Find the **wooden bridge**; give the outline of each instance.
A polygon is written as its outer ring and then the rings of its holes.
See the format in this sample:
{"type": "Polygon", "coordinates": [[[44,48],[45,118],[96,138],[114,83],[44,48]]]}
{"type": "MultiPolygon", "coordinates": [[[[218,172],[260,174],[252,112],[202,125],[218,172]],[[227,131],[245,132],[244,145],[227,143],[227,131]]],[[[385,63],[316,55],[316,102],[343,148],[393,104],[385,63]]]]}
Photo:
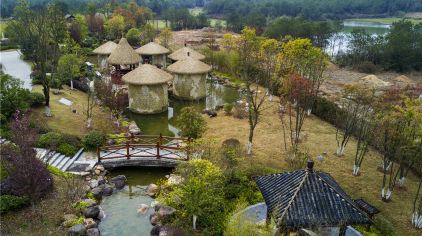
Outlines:
{"type": "Polygon", "coordinates": [[[179,161],[188,161],[190,156],[190,148],[191,140],[188,138],[181,138],[164,136],[160,135],[133,135],[122,137],[109,138],[109,140],[114,140],[114,145],[103,146],[97,149],[97,153],[98,163],[100,163],[107,168],[112,168],[126,166],[149,166],[174,167],[179,161]]]}

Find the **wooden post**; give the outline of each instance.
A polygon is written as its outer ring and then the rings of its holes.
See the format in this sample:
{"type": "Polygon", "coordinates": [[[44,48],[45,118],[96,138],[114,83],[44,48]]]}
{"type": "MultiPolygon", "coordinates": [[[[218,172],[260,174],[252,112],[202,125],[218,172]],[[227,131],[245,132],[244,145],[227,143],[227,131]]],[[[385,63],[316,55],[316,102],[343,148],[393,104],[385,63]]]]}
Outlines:
{"type": "Polygon", "coordinates": [[[161,146],[162,144],[162,142],[163,138],[161,132],[159,136],[159,142],[161,146]]]}
{"type": "Polygon", "coordinates": [[[101,148],[97,147],[97,155],[98,163],[102,162],[101,161],[100,154],[100,149],[101,148]]]}
{"type": "MultiPolygon", "coordinates": [[[[130,137],[130,141],[133,145],[134,143],[134,135],[135,134],[131,133],[130,137]]],[[[136,147],[132,146],[132,150],[136,149],[134,148],[136,147]]]]}
{"type": "Polygon", "coordinates": [[[157,150],[157,159],[160,159],[160,142],[157,142],[156,146],[157,150]]]}
{"type": "Polygon", "coordinates": [[[130,148],[129,141],[126,141],[126,148],[127,154],[126,154],[128,161],[130,158],[130,148]]]}

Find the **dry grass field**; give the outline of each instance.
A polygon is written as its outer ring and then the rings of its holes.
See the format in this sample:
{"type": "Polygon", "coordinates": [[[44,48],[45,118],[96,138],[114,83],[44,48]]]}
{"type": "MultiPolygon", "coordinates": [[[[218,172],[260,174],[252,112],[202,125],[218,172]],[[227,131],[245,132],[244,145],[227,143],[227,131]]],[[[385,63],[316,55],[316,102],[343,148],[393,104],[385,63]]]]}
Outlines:
{"type": "MultiPolygon", "coordinates": [[[[395,190],[392,201],[388,203],[382,202],[380,198],[380,193],[382,177],[382,173],[377,171],[377,167],[381,162],[380,154],[372,149],[362,164],[361,176],[357,177],[352,176],[353,162],[353,158],[356,141],[351,139],[346,149],[346,155],[342,157],[338,157],[334,155],[336,148],[335,134],[336,130],[333,126],[321,120],[314,116],[310,116],[305,121],[303,131],[304,139],[301,145],[308,150],[315,161],[315,169],[330,173],[347,192],[350,195],[354,198],[362,197],[381,210],[379,216],[384,218],[391,222],[396,230],[398,235],[420,235],[421,232],[414,229],[410,223],[413,197],[416,192],[417,184],[416,176],[410,175],[406,184],[407,188],[405,191],[395,190]],[[324,152],[327,153],[323,161],[316,160],[316,156],[324,152]]],[[[246,157],[241,161],[241,165],[262,165],[278,169],[282,172],[289,169],[285,160],[285,156],[283,135],[280,121],[277,113],[278,103],[278,98],[274,98],[273,102],[267,102],[267,105],[272,107],[264,111],[261,121],[256,128],[253,145],[253,157],[246,157]]],[[[229,138],[235,138],[239,140],[245,149],[248,135],[248,123],[247,119],[239,119],[226,115],[221,111],[216,118],[207,118],[208,127],[205,137],[223,141],[229,138]]]]}

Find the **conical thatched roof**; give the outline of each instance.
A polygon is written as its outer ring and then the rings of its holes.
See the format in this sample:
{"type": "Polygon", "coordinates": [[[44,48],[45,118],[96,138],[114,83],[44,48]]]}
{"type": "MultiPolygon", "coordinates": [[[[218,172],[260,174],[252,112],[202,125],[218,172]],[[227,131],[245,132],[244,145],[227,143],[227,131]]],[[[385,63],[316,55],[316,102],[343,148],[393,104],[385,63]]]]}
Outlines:
{"type": "Polygon", "coordinates": [[[160,84],[165,83],[173,79],[172,75],[160,69],[153,65],[147,64],[142,64],[134,70],[124,75],[122,78],[124,82],[129,84],[144,85],[149,85],[160,84]]]}
{"type": "Polygon", "coordinates": [[[109,64],[118,65],[127,65],[138,64],[140,61],[140,57],[135,51],[129,44],[125,38],[122,38],[116,48],[113,50],[108,59],[109,64]]]}
{"type": "Polygon", "coordinates": [[[376,76],[371,74],[372,75],[368,75],[361,78],[352,82],[351,84],[364,86],[368,88],[371,88],[376,89],[385,87],[389,85],[389,83],[380,79],[376,76]]]}
{"type": "Polygon", "coordinates": [[[188,57],[184,60],[181,60],[174,63],[167,67],[167,70],[174,73],[181,74],[200,74],[207,73],[211,70],[211,66],[208,65],[203,62],[196,59],[190,58],[192,57],[188,57]]]}
{"type": "Polygon", "coordinates": [[[205,59],[205,56],[188,47],[184,47],[177,50],[168,56],[171,59],[175,61],[183,60],[187,58],[189,52],[189,56],[193,58],[198,60],[202,60],[205,59]]]}
{"type": "Polygon", "coordinates": [[[94,54],[106,55],[110,55],[113,50],[117,47],[117,44],[111,41],[108,41],[100,46],[94,50],[93,51],[94,54]]]}
{"type": "Polygon", "coordinates": [[[143,55],[155,55],[166,54],[170,52],[170,50],[164,47],[159,44],[154,42],[151,42],[135,50],[138,54],[143,55]]]}

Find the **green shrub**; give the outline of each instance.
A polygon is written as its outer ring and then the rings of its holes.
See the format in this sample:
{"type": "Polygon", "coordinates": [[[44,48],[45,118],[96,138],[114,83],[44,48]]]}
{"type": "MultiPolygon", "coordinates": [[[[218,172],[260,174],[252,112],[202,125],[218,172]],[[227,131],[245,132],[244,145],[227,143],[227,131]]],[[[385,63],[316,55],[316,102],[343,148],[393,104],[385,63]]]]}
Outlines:
{"type": "Polygon", "coordinates": [[[392,223],[382,216],[378,215],[375,219],[374,222],[374,224],[375,228],[381,233],[378,235],[389,236],[393,236],[397,235],[395,231],[392,223]]]}
{"type": "Polygon", "coordinates": [[[96,201],[96,199],[93,193],[93,192],[90,191],[86,193],[85,198],[91,199],[96,201]]]}
{"type": "Polygon", "coordinates": [[[61,144],[63,143],[63,135],[59,133],[55,132],[48,132],[48,133],[40,135],[36,145],[40,148],[48,148],[57,147],[61,144]]]}
{"type": "Polygon", "coordinates": [[[58,152],[66,156],[71,157],[72,157],[77,153],[78,149],[70,144],[66,143],[61,143],[57,149],[57,153],[58,152]]]}
{"type": "Polygon", "coordinates": [[[74,220],[67,225],[69,227],[71,227],[78,224],[84,224],[85,217],[84,216],[80,216],[80,217],[74,220]]]}
{"type": "Polygon", "coordinates": [[[36,92],[32,92],[30,93],[31,101],[32,101],[31,106],[35,107],[43,105],[45,101],[45,97],[42,93],[36,92]]]}
{"type": "Polygon", "coordinates": [[[85,209],[88,205],[88,203],[84,201],[80,201],[78,202],[74,204],[73,203],[73,208],[79,211],[81,211],[85,209]]]}
{"type": "Polygon", "coordinates": [[[359,72],[372,74],[378,71],[379,69],[374,63],[367,61],[365,61],[363,62],[357,66],[357,69],[359,72]]]}
{"type": "Polygon", "coordinates": [[[56,176],[65,177],[69,177],[73,175],[73,174],[61,171],[61,170],[53,166],[49,165],[48,164],[47,170],[52,174],[56,176]]]}
{"type": "Polygon", "coordinates": [[[233,104],[229,103],[225,103],[223,108],[226,113],[229,114],[231,113],[233,108],[233,104]]]}
{"type": "Polygon", "coordinates": [[[21,197],[12,195],[1,195],[0,198],[0,211],[1,213],[5,213],[11,210],[15,210],[23,207],[29,205],[29,198],[25,197],[21,197]]]}
{"type": "Polygon", "coordinates": [[[196,139],[201,137],[206,130],[206,122],[205,120],[199,112],[193,107],[186,107],[182,109],[181,110],[180,116],[177,118],[177,122],[180,128],[182,135],[183,136],[192,138],[196,139]]]}
{"type": "Polygon", "coordinates": [[[94,150],[98,147],[100,147],[104,143],[106,139],[106,135],[103,133],[99,131],[93,131],[84,137],[83,142],[84,147],[88,150],[94,150]]]}

